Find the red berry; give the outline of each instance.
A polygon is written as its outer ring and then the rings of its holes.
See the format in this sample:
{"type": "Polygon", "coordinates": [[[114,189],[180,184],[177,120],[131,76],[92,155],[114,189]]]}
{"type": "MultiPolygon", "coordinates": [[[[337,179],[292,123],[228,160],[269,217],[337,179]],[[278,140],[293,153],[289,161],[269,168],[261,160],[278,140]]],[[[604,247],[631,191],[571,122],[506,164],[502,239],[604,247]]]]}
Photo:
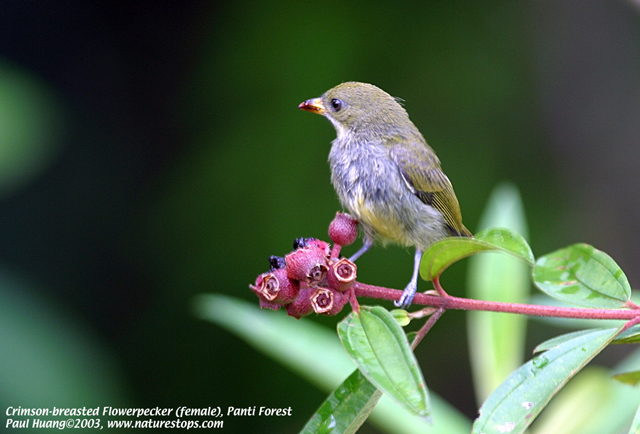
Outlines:
{"type": "Polygon", "coordinates": [[[330,247],[328,243],[324,241],[314,238],[296,238],[293,244],[294,250],[311,247],[317,247],[326,251],[327,256],[330,251],[330,247]]]}
{"type": "Polygon", "coordinates": [[[356,240],[358,229],[358,221],[350,216],[349,214],[338,212],[330,224],[328,232],[333,243],[343,246],[351,245],[356,240]]]}
{"type": "Polygon", "coordinates": [[[311,304],[311,295],[315,292],[315,288],[304,287],[300,289],[300,290],[295,300],[289,304],[286,305],[287,314],[296,318],[299,319],[304,316],[308,315],[313,312],[313,308],[311,304]]]}
{"type": "Polygon", "coordinates": [[[298,249],[285,256],[287,276],[291,279],[299,281],[304,281],[310,284],[315,285],[321,282],[324,278],[328,269],[328,259],[324,249],[316,246],[309,246],[307,247],[298,249]]]}
{"type": "Polygon", "coordinates": [[[331,248],[329,244],[329,243],[326,242],[315,238],[309,238],[307,239],[306,240],[306,247],[309,248],[316,248],[320,250],[324,253],[324,255],[328,257],[330,253],[331,248]]]}

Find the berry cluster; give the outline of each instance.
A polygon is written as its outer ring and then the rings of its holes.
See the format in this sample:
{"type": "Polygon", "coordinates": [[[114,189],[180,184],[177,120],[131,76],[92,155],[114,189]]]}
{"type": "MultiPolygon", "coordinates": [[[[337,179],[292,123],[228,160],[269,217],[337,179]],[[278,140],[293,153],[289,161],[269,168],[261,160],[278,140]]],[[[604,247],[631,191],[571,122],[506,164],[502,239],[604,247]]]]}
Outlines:
{"type": "Polygon", "coordinates": [[[278,309],[283,305],[289,315],[298,319],[313,312],[318,314],[337,315],[349,300],[349,290],[356,280],[356,267],[354,263],[345,258],[339,258],[341,247],[353,243],[357,236],[357,220],[344,213],[337,213],[329,228],[329,236],[334,244],[332,249],[327,242],[313,238],[300,238],[295,240],[293,251],[283,257],[273,256],[270,259],[271,268],[269,272],[259,275],[254,285],[249,285],[251,289],[258,297],[262,308],[278,309]]]}

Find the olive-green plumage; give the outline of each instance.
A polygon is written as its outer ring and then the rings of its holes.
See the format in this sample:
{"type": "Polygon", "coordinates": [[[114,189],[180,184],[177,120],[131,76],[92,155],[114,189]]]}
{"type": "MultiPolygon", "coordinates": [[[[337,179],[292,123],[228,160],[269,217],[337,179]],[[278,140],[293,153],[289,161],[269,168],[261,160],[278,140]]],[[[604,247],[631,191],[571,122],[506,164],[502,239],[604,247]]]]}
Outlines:
{"type": "Polygon", "coordinates": [[[448,236],[472,236],[462,223],[460,208],[451,183],[440,167],[440,161],[410,119],[404,108],[391,96],[375,86],[365,83],[347,82],[330,89],[321,97],[303,102],[299,108],[325,115],[333,124],[337,132],[329,156],[333,185],[343,206],[359,221],[364,233],[364,246],[350,259],[355,260],[372,246],[375,240],[396,242],[403,245],[416,247],[413,277],[397,305],[407,307],[411,304],[416,291],[418,270],[422,253],[433,243],[448,236]]]}

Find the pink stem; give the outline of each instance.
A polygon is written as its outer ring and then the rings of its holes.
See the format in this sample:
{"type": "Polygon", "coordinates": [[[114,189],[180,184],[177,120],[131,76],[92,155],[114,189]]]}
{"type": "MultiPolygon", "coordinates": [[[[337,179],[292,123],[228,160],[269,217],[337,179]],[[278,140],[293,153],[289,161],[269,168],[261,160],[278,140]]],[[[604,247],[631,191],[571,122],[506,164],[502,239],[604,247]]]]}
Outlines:
{"type": "Polygon", "coordinates": [[[360,309],[359,303],[356,296],[355,291],[353,286],[349,290],[349,300],[351,307],[354,312],[358,314],[360,309]]]}
{"type": "MultiPolygon", "coordinates": [[[[461,298],[448,295],[443,297],[417,293],[413,301],[414,304],[441,308],[445,309],[485,311],[511,313],[545,317],[573,318],[594,319],[627,320],[640,318],[640,309],[609,309],[575,308],[496,302],[461,298]]],[[[399,290],[360,283],[356,282],[353,287],[356,296],[388,300],[398,300],[402,291],[399,290]]]]}
{"type": "Polygon", "coordinates": [[[342,246],[338,244],[334,244],[332,249],[330,253],[330,258],[333,259],[338,259],[340,254],[341,248],[342,246]]]}
{"type": "Polygon", "coordinates": [[[445,310],[443,307],[437,310],[439,311],[434,312],[427,321],[422,328],[421,328],[411,344],[412,351],[413,351],[437,321],[441,317],[445,310]]]}

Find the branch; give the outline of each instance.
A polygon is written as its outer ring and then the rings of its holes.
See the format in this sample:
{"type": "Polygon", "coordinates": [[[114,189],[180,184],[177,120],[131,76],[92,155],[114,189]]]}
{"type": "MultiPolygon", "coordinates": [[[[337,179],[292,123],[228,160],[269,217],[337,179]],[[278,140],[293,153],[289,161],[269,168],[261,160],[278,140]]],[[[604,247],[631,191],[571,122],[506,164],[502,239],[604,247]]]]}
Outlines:
{"type": "MultiPolygon", "coordinates": [[[[610,309],[576,308],[520,304],[487,301],[461,298],[448,295],[444,297],[418,293],[413,300],[413,304],[445,309],[499,312],[545,317],[572,318],[593,319],[628,320],[640,318],[640,309],[635,308],[627,309],[610,309]]],[[[382,287],[356,282],[353,287],[356,296],[397,301],[402,294],[401,290],[382,287]]],[[[630,308],[636,305],[629,304],[630,308]]]]}

